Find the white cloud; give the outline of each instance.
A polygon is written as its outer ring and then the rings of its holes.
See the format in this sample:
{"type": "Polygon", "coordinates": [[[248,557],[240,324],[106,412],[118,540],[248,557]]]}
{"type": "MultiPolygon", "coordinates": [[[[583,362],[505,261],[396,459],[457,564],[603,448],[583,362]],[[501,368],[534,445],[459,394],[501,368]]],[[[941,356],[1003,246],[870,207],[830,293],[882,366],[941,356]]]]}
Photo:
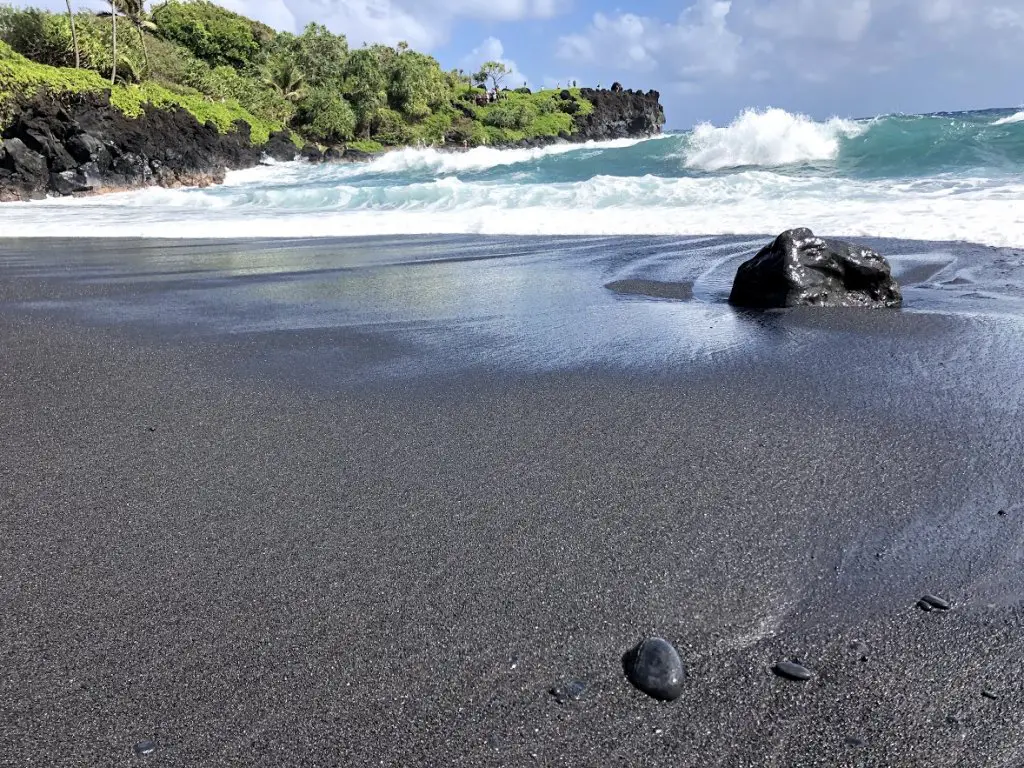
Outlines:
{"type": "Polygon", "coordinates": [[[560,58],[590,63],[613,61],[624,69],[643,71],[662,70],[680,78],[706,74],[732,74],[737,68],[742,38],[727,26],[732,4],[731,0],[699,0],[682,12],[674,22],[664,22],[654,18],[627,13],[612,17],[597,12],[585,32],[560,38],[557,51],[560,58]]]}
{"type": "Polygon", "coordinates": [[[482,64],[489,61],[497,61],[505,65],[509,72],[504,81],[504,87],[515,88],[520,87],[525,81],[529,85],[529,78],[524,75],[514,60],[505,58],[504,46],[500,40],[492,36],[487,38],[477,47],[462,59],[461,66],[466,72],[471,74],[478,71],[482,64]]]}
{"type": "Polygon", "coordinates": [[[447,40],[453,23],[460,19],[489,22],[549,18],[566,10],[568,0],[232,0],[238,3],[253,7],[262,2],[283,2],[290,9],[299,28],[312,20],[324,23],[333,31],[346,34],[353,45],[360,45],[364,42],[396,42],[404,39],[416,48],[429,50],[447,40]]]}
{"type": "Polygon", "coordinates": [[[220,4],[229,10],[255,18],[276,29],[294,31],[297,25],[295,17],[283,0],[221,0],[220,4]]]}
{"type": "Polygon", "coordinates": [[[789,39],[811,35],[818,39],[843,42],[855,42],[863,36],[871,22],[873,15],[872,0],[850,0],[846,3],[822,0],[769,0],[769,2],[752,4],[747,13],[753,25],[776,36],[789,39]]]}
{"type": "Polygon", "coordinates": [[[697,80],[740,78],[759,81],[782,76],[821,84],[849,71],[887,72],[914,59],[1014,56],[1020,59],[1019,45],[1024,44],[1024,0],[744,0],[695,0],[673,21],[623,12],[612,15],[597,12],[584,30],[559,38],[557,52],[562,59],[589,63],[595,66],[652,73],[667,87],[697,80]]]}

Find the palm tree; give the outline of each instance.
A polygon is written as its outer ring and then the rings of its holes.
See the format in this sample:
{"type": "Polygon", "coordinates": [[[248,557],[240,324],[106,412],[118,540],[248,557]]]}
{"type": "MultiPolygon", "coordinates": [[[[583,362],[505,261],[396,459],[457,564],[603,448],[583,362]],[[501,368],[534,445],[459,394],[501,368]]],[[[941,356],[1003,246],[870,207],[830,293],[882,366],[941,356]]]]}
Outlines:
{"type": "Polygon", "coordinates": [[[68,12],[75,56],[75,65],[76,69],[80,68],[80,54],[74,16],[71,5],[71,0],[66,0],[68,12]]]}
{"type": "Polygon", "coordinates": [[[273,89],[284,98],[293,103],[301,100],[305,94],[305,76],[294,62],[288,59],[279,59],[268,67],[264,74],[264,83],[273,89]]]}
{"type": "Polygon", "coordinates": [[[116,0],[109,0],[111,8],[112,26],[112,61],[111,84],[114,85],[116,81],[117,63],[117,26],[116,22],[117,16],[117,11],[116,0]]]}
{"type": "Polygon", "coordinates": [[[138,32],[144,56],[145,69],[148,76],[150,68],[148,54],[148,48],[143,29],[156,30],[156,25],[149,20],[145,7],[146,0],[112,0],[124,14],[135,26],[138,32]]]}

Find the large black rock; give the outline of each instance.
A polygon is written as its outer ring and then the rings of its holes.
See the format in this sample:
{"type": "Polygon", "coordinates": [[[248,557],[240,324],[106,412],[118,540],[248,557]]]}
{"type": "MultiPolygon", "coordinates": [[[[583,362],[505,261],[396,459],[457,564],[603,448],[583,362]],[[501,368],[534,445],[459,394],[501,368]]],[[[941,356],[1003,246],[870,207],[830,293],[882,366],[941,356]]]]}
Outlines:
{"type": "Polygon", "coordinates": [[[816,237],[807,227],[785,231],[737,270],[729,300],[735,306],[761,308],[806,306],[829,307],[863,307],[892,308],[901,306],[902,298],[898,284],[892,276],[890,264],[881,256],[870,249],[844,242],[816,237]]]}
{"type": "Polygon", "coordinates": [[[660,104],[660,93],[652,90],[645,94],[641,92],[600,90],[584,88],[579,93],[594,106],[586,115],[578,111],[573,116],[572,140],[578,142],[643,137],[659,134],[665,121],[664,107],[660,104]]]}
{"type": "Polygon", "coordinates": [[[166,186],[201,186],[222,181],[227,169],[248,168],[259,163],[263,149],[252,144],[248,123],[238,122],[224,135],[211,123],[203,124],[183,109],[158,109],[147,106],[140,116],[131,119],[109,104],[109,93],[84,93],[57,99],[43,92],[18,103],[15,118],[0,134],[0,201],[36,199],[51,194],[67,195],[134,188],[157,183],[166,186]]]}

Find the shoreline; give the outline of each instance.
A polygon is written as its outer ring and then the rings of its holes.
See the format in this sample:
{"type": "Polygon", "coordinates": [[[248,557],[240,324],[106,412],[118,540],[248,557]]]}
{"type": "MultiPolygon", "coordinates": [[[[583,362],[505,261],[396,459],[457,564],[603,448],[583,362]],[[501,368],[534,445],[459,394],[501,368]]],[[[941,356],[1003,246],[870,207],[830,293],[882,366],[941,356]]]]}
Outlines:
{"type": "MultiPolygon", "coordinates": [[[[109,92],[76,94],[64,100],[43,92],[19,104],[9,125],[4,126],[0,146],[0,203],[38,199],[47,196],[89,196],[109,189],[206,186],[222,182],[225,172],[255,167],[266,156],[279,161],[301,157],[312,162],[368,159],[371,154],[357,149],[321,148],[311,142],[297,148],[290,130],[271,131],[264,144],[254,144],[251,125],[238,119],[227,130],[210,122],[203,123],[183,108],[160,109],[146,104],[137,117],[128,117],[111,104],[109,92]]],[[[546,146],[562,140],[572,143],[619,138],[644,137],[661,133],[664,115],[657,92],[580,90],[593,105],[592,111],[573,118],[572,130],[564,135],[527,137],[508,146],[546,146]]]]}

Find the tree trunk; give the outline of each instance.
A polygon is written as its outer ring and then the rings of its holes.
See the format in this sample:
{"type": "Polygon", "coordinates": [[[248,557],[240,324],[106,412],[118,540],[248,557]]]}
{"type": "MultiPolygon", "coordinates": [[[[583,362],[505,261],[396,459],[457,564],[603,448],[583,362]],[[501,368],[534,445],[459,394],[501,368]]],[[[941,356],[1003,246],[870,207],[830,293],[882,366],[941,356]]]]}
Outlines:
{"type": "Polygon", "coordinates": [[[69,15],[70,27],[73,41],[73,45],[75,57],[75,65],[76,69],[80,68],[80,54],[75,23],[74,16],[71,5],[71,0],[66,0],[67,7],[69,15]]]}
{"type": "Polygon", "coordinates": [[[146,76],[148,77],[150,73],[150,66],[148,54],[148,47],[144,36],[142,24],[140,19],[136,19],[136,23],[144,56],[144,63],[146,76]]]}
{"type": "Polygon", "coordinates": [[[117,14],[116,7],[112,1],[111,3],[112,17],[112,60],[111,83],[113,86],[116,82],[117,60],[117,27],[116,22],[117,14]]]}

